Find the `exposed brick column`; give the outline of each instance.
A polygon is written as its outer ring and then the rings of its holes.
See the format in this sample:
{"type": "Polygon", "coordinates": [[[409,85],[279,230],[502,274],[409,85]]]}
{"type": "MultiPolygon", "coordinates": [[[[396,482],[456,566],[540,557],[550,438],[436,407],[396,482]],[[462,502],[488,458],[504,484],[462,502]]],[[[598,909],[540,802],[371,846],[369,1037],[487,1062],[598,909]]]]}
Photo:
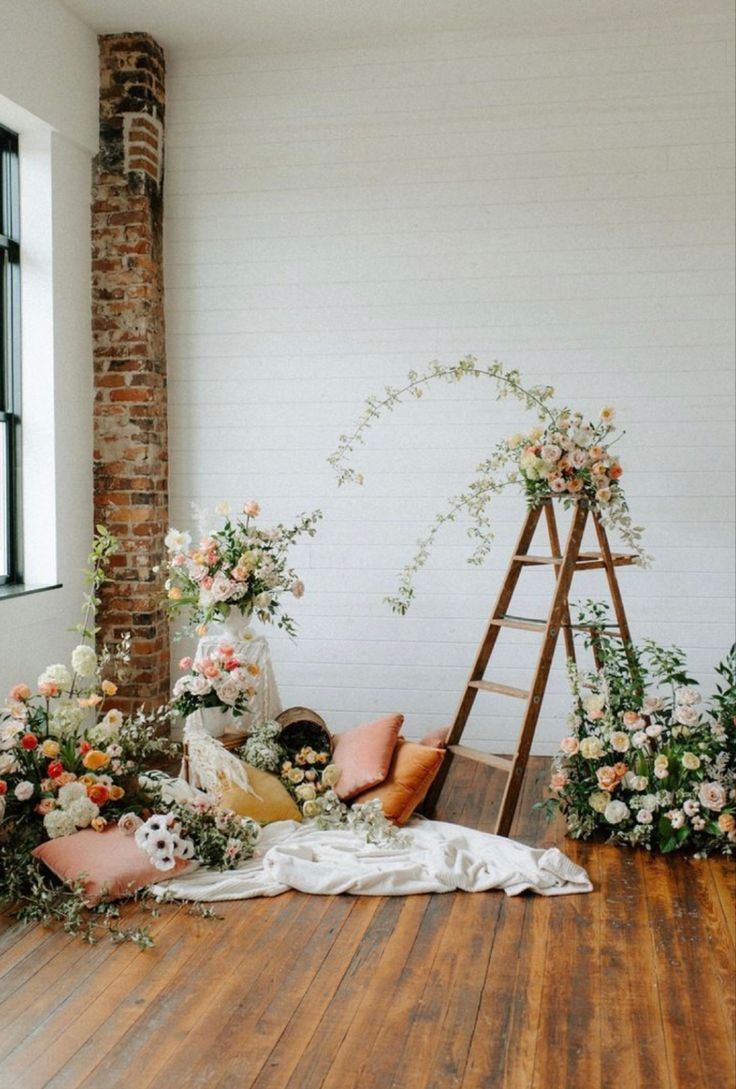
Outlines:
{"type": "Polygon", "coordinates": [[[112,582],[103,587],[98,642],[115,642],[126,631],[132,632],[132,666],[115,702],[124,710],[163,702],[169,694],[169,646],[167,618],[159,603],[160,579],[153,569],[161,562],[168,519],[167,393],[163,292],[163,145],[165,98],[165,67],[163,51],[149,35],[134,33],[100,36],[100,147],[93,179],[92,270],[95,385],[95,521],[103,523],[121,540],[121,550],[111,563],[112,582]]]}

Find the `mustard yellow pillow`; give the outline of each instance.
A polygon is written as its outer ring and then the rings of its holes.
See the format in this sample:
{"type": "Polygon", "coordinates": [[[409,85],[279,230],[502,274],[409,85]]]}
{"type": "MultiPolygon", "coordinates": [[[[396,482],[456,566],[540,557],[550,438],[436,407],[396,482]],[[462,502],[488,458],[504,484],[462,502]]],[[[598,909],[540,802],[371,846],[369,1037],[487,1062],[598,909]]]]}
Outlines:
{"type": "Polygon", "coordinates": [[[302,821],[302,815],[296,803],[284,786],[274,774],[245,765],[250,786],[255,793],[249,793],[229,782],[225,786],[220,801],[221,806],[233,811],[240,816],[247,816],[262,824],[285,820],[302,821]]]}

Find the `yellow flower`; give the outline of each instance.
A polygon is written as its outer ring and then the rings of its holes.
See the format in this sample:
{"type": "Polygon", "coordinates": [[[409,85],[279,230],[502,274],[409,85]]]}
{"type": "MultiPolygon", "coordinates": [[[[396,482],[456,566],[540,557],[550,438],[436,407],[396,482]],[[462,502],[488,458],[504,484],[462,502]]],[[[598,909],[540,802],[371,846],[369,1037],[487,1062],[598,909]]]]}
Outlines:
{"type": "Polygon", "coordinates": [[[98,816],[91,821],[91,826],[94,831],[99,832],[103,832],[107,825],[107,821],[104,817],[98,816]]]}
{"type": "Polygon", "coordinates": [[[111,800],[116,801],[121,799],[125,795],[125,790],[121,787],[117,785],[112,785],[109,789],[109,795],[111,800]]]}
{"type": "Polygon", "coordinates": [[[544,434],[544,427],[536,425],[530,429],[528,433],[529,438],[534,442],[544,434]]]}
{"type": "Polygon", "coordinates": [[[103,693],[107,696],[113,696],[117,693],[118,689],[117,685],[113,682],[108,680],[102,680],[101,686],[103,693]]]}
{"type": "Polygon", "coordinates": [[[79,777],[78,781],[82,783],[86,786],[94,784],[97,780],[97,776],[91,773],[87,773],[79,777]]]}
{"type": "Polygon", "coordinates": [[[99,750],[92,749],[83,756],[83,765],[88,769],[93,771],[98,770],[105,766],[109,761],[107,754],[99,750]]]}
{"type": "Polygon", "coordinates": [[[58,743],[51,739],[46,739],[41,746],[41,751],[44,756],[48,758],[54,758],[59,754],[60,748],[58,743]]]}
{"type": "Polygon", "coordinates": [[[595,812],[602,813],[605,809],[611,799],[610,793],[606,791],[594,791],[589,797],[589,803],[591,807],[595,812]]]}

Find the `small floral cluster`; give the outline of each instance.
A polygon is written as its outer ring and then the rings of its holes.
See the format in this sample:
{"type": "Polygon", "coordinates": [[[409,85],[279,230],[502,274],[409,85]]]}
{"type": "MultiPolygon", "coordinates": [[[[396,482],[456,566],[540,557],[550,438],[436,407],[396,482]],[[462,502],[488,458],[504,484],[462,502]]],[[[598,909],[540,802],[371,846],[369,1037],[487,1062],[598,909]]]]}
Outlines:
{"type": "Polygon", "coordinates": [[[181,841],[192,845],[192,857],[199,863],[208,868],[220,870],[230,870],[252,857],[261,829],[259,824],[250,818],[241,817],[229,810],[222,809],[204,798],[194,801],[175,801],[167,804],[166,816],[154,818],[166,822],[167,829],[175,829],[177,838],[181,841]]]}
{"type": "Polygon", "coordinates": [[[213,651],[196,662],[190,657],[181,658],[179,668],[188,672],[176,681],[173,691],[172,709],[185,716],[203,707],[220,707],[230,710],[234,716],[242,716],[248,709],[248,701],[255,693],[254,681],[261,672],[257,664],[246,662],[238,658],[232,645],[223,642],[213,651]]]}
{"type": "Polygon", "coordinates": [[[321,511],[301,516],[293,527],[280,525],[270,529],[259,529],[255,523],[261,509],[254,500],[243,505],[244,518],[232,517],[228,504],[219,504],[216,513],[225,520],[221,527],[205,533],[193,548],[191,534],[171,528],[164,539],[169,554],[166,563],[166,600],[170,613],[175,615],[188,609],[192,625],[201,636],[211,622],[225,620],[233,606],[245,611],[253,610],[262,622],[272,622],[290,634],[294,633],[294,621],[281,609],[280,596],[286,591],[298,598],[304,594],[304,585],[287,563],[288,549],[300,535],[314,536],[321,511]]]}
{"type": "Polygon", "coordinates": [[[489,378],[493,382],[497,401],[512,397],[536,414],[541,423],[525,434],[518,433],[497,444],[477,467],[475,477],[463,491],[449,499],[446,509],[439,512],[419,542],[416,552],[400,573],[397,593],[386,600],[396,612],[405,614],[415,594],[414,579],[428,560],[437,537],[444,526],[463,518],[469,521],[467,532],[474,545],[468,562],[477,565],[483,561],[491,549],[494,536],[489,510],[492,498],[510,486],[523,485],[530,506],[535,506],[556,495],[568,504],[583,498],[607,528],[616,530],[642,566],[649,562],[642,546],[642,527],[633,524],[620,482],[623,470],[612,451],[614,409],[603,407],[597,424],[586,422],[582,414],[550,405],[555,390],[549,386],[525,386],[517,369],[505,369],[498,361],[482,368],[475,357],[469,355],[453,366],[433,361],[423,373],[412,371],[403,387],[387,386],[382,396],[369,396],[365,410],[351,434],[340,436],[337,450],[327,459],[337,474],[338,483],[363,483],[363,476],[349,464],[356,447],[364,443],[367,431],[384,412],[390,412],[406,400],[422,397],[428,385],[438,380],[452,385],[469,378],[489,378]]]}
{"type": "MultiPolygon", "coordinates": [[[[723,714],[723,699],[706,710],[700,693],[685,672],[683,656],[677,648],[666,650],[648,641],[636,655],[636,669],[628,671],[624,656],[605,639],[597,639],[603,667],[595,673],[581,673],[569,665],[575,706],[569,720],[570,734],[561,741],[550,785],[572,836],[584,838],[601,829],[609,833],[613,840],[666,852],[688,845],[702,853],[715,850],[730,854],[736,849],[736,767],[733,744],[734,726],[733,711],[723,714]],[[669,687],[667,694],[644,694],[648,679],[669,687]]],[[[723,672],[731,661],[731,684],[724,697],[733,706],[733,653],[718,669],[723,672]]]]}
{"type": "MultiPolygon", "coordinates": [[[[318,817],[321,811],[323,796],[334,788],[339,780],[340,770],[330,762],[330,753],[307,744],[302,745],[296,752],[290,753],[280,739],[281,728],[278,722],[266,722],[252,727],[250,735],[240,751],[240,755],[247,764],[279,775],[280,779],[298,803],[304,816],[308,818],[318,817]]],[[[318,737],[319,731],[315,731],[314,737],[318,737]]]]}
{"type": "MultiPolygon", "coordinates": [[[[189,860],[194,859],[195,849],[193,840],[183,835],[181,822],[177,820],[173,813],[155,814],[144,822],[139,820],[134,835],[137,846],[146,852],[155,868],[165,872],[173,869],[178,859],[189,860]]],[[[120,822],[124,829],[129,827],[131,822],[124,819],[120,822]]]]}

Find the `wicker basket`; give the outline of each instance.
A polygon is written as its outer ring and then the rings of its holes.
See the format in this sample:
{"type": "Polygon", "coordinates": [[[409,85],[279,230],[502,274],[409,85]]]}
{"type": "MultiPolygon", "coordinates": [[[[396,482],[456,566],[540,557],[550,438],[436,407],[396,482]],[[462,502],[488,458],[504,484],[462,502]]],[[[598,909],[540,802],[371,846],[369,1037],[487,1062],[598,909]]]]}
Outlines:
{"type": "Polygon", "coordinates": [[[281,725],[280,741],[290,754],[294,754],[307,745],[318,752],[326,752],[331,755],[333,750],[333,740],[330,732],[321,716],[309,708],[303,707],[294,707],[286,710],[277,716],[275,721],[281,725]]]}

